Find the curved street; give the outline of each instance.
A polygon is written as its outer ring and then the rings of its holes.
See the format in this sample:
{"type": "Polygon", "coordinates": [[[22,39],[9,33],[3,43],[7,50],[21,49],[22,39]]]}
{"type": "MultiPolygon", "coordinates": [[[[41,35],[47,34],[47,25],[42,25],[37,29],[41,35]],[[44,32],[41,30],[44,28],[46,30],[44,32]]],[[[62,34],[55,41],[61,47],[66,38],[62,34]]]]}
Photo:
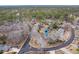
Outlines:
{"type": "Polygon", "coordinates": [[[64,47],[70,45],[68,44],[72,43],[72,40],[73,42],[75,35],[73,27],[72,30],[70,39],[67,39],[69,40],[60,45],[55,47],[48,48],[44,48],[40,49],[34,48],[32,46],[32,51],[41,51],[39,50],[47,51],[56,50],[64,47]]]}
{"type": "MultiPolygon", "coordinates": [[[[71,37],[68,39],[69,40],[60,45],[55,47],[47,48],[42,48],[38,49],[38,48],[31,47],[31,51],[42,51],[40,50],[45,51],[47,51],[56,50],[64,47],[70,45],[68,44],[72,43],[72,40],[73,42],[75,35],[73,27],[71,30],[71,37]]],[[[30,40],[30,34],[28,38],[18,53],[19,54],[24,54],[22,53],[30,51],[29,47],[30,49],[30,45],[28,44],[30,40]]]]}

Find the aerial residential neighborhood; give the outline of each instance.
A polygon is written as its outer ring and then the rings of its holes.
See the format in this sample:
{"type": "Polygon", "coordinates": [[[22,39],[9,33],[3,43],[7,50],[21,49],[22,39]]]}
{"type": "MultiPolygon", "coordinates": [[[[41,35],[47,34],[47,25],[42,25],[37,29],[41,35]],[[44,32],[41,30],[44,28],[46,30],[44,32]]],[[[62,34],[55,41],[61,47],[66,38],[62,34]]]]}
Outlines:
{"type": "Polygon", "coordinates": [[[79,6],[0,6],[0,54],[79,54],[79,6]]]}

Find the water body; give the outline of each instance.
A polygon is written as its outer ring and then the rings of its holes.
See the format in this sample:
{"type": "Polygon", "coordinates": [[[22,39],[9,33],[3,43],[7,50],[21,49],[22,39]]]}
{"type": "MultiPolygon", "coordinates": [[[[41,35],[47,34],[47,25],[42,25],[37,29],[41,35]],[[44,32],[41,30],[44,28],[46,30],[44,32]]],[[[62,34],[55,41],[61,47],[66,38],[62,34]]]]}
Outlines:
{"type": "Polygon", "coordinates": [[[0,46],[0,50],[6,51],[11,48],[9,47],[11,46],[3,45],[1,44],[0,46]]]}
{"type": "Polygon", "coordinates": [[[0,8],[32,8],[36,7],[34,8],[39,7],[45,8],[43,7],[48,8],[79,8],[79,5],[14,5],[16,6],[12,5],[6,5],[8,6],[4,5],[1,5],[0,8]]]}

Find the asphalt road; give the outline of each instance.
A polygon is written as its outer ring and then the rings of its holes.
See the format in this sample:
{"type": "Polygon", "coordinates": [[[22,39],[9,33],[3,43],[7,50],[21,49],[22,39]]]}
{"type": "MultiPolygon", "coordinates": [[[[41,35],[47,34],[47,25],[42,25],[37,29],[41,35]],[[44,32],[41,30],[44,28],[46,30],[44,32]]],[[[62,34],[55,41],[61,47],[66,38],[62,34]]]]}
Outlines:
{"type": "Polygon", "coordinates": [[[47,48],[43,48],[39,49],[35,48],[32,47],[32,51],[41,51],[39,50],[47,51],[56,50],[64,47],[69,45],[69,44],[73,42],[71,41],[73,41],[75,36],[74,29],[72,28],[71,32],[72,30],[70,39],[67,39],[69,40],[60,45],[55,47],[47,48]]]}
{"type": "MultiPolygon", "coordinates": [[[[68,39],[69,40],[60,45],[55,47],[47,48],[40,48],[40,49],[32,47],[31,46],[31,51],[42,51],[40,50],[47,51],[56,50],[64,47],[70,45],[68,44],[72,43],[72,40],[73,42],[75,35],[73,27],[71,30],[71,37],[68,39]]],[[[28,44],[30,40],[30,35],[28,38],[21,49],[20,50],[18,54],[23,54],[24,52],[28,52],[30,49],[29,50],[30,45],[28,44]]]]}
{"type": "Polygon", "coordinates": [[[21,54],[29,51],[29,47],[30,47],[29,43],[30,39],[30,33],[28,37],[26,40],[26,41],[18,53],[19,54],[21,54]]]}

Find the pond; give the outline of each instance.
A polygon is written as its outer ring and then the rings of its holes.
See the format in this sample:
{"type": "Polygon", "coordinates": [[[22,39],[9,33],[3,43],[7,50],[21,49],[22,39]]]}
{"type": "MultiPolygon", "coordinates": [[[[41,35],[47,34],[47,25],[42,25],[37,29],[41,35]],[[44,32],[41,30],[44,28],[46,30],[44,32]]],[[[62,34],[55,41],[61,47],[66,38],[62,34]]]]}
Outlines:
{"type": "Polygon", "coordinates": [[[1,50],[5,51],[9,50],[11,46],[4,45],[0,44],[0,52],[1,50]]]}

